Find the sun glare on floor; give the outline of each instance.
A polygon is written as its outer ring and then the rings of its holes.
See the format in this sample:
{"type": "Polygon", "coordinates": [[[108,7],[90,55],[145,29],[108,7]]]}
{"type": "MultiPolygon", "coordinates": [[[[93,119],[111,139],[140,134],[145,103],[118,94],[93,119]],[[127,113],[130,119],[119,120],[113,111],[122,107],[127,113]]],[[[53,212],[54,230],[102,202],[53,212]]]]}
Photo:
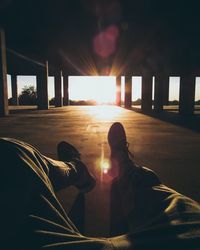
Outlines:
{"type": "Polygon", "coordinates": [[[86,101],[92,100],[99,104],[111,103],[115,103],[116,99],[116,77],[112,76],[70,76],[69,79],[69,96],[70,100],[77,101],[81,101],[79,100],[86,101]]]}
{"type": "Polygon", "coordinates": [[[91,107],[87,107],[87,111],[90,116],[101,121],[112,121],[120,118],[123,113],[123,109],[115,106],[105,105],[99,105],[101,106],[91,107]]]}

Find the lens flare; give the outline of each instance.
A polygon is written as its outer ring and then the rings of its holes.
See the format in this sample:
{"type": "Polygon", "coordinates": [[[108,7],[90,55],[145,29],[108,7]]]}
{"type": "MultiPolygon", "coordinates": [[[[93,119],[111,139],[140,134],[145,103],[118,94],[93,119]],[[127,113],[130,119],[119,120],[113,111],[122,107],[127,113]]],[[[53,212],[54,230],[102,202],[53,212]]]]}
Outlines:
{"type": "Polygon", "coordinates": [[[101,169],[105,175],[106,173],[107,175],[109,168],[110,170],[110,165],[108,160],[103,160],[101,163],[101,169]]]}
{"type": "Polygon", "coordinates": [[[106,58],[113,54],[116,50],[117,39],[119,35],[119,30],[117,26],[111,25],[113,26],[110,26],[105,30],[96,35],[93,40],[93,45],[95,53],[99,56],[103,58],[106,58]]]}
{"type": "Polygon", "coordinates": [[[107,168],[106,170],[105,168],[103,171],[104,174],[107,174],[108,172],[107,168]]]}

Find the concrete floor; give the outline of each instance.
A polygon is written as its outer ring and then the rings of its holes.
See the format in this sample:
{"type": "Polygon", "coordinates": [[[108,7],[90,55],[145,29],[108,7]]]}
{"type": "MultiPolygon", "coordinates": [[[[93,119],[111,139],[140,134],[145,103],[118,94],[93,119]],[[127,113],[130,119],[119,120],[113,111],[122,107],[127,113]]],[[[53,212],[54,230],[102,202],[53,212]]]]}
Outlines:
{"type": "MultiPolygon", "coordinates": [[[[59,141],[65,140],[75,145],[82,154],[82,159],[97,178],[97,186],[91,193],[86,194],[85,219],[85,233],[89,235],[107,236],[109,229],[109,199],[110,181],[105,174],[102,178],[100,165],[101,161],[109,159],[109,149],[107,143],[107,133],[110,126],[113,122],[118,121],[122,122],[126,130],[131,152],[135,154],[135,161],[152,169],[157,173],[165,184],[194,199],[200,202],[200,159],[199,155],[200,151],[200,133],[194,131],[177,125],[136,112],[113,106],[102,106],[97,107],[93,106],[68,106],[70,107],[52,108],[47,111],[29,110],[17,111],[5,118],[0,118],[0,137],[14,137],[32,144],[36,147],[44,154],[52,158],[56,158],[56,146],[59,141]]],[[[58,195],[65,208],[68,211],[79,192],[74,188],[61,191],[58,195]]]]}

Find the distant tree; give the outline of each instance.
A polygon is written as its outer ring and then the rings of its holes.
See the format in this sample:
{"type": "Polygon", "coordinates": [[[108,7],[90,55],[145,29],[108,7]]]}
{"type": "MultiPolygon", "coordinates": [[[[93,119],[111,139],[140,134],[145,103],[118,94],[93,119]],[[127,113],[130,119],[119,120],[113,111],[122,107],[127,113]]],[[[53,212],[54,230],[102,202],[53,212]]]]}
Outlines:
{"type": "Polygon", "coordinates": [[[131,105],[141,105],[141,101],[143,101],[139,98],[131,103],[133,104],[131,105]]]}
{"type": "Polygon", "coordinates": [[[179,105],[179,101],[177,100],[172,100],[174,101],[169,101],[169,105],[179,105]]]}
{"type": "Polygon", "coordinates": [[[94,100],[86,100],[88,101],[84,100],[78,100],[80,101],[70,100],[69,103],[71,105],[76,105],[74,106],[79,105],[77,106],[81,105],[79,106],[85,106],[90,105],[88,106],[93,106],[97,105],[97,102],[94,100]]]}
{"type": "Polygon", "coordinates": [[[19,96],[19,104],[22,105],[37,105],[37,93],[36,88],[32,85],[26,85],[22,90],[21,94],[19,96]]]}
{"type": "Polygon", "coordinates": [[[49,105],[55,105],[55,97],[54,97],[49,100],[49,105]]]}
{"type": "Polygon", "coordinates": [[[12,97],[8,99],[8,103],[9,105],[13,105],[13,98],[12,97]]]}
{"type": "Polygon", "coordinates": [[[196,101],[195,102],[196,105],[200,105],[200,100],[198,100],[196,101]]]}

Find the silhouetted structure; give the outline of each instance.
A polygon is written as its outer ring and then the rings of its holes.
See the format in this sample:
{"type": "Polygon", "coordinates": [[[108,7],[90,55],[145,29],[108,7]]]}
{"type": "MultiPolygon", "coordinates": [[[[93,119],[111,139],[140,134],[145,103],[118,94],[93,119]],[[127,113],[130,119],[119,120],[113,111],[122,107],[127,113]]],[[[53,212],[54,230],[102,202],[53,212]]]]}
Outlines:
{"type": "Polygon", "coordinates": [[[10,74],[12,79],[12,93],[13,103],[17,106],[17,75],[37,75],[38,109],[48,109],[48,76],[55,76],[55,106],[69,105],[68,84],[68,75],[115,74],[117,79],[116,104],[121,105],[121,96],[120,79],[121,75],[125,75],[125,91],[124,104],[127,109],[132,106],[131,95],[132,83],[131,76],[142,76],[142,110],[146,112],[152,111],[152,77],[155,76],[155,93],[154,108],[155,112],[162,112],[164,104],[168,104],[169,92],[169,76],[180,76],[180,99],[179,112],[183,115],[192,115],[194,110],[195,79],[199,74],[199,54],[200,32],[198,27],[200,20],[198,10],[200,4],[191,2],[189,8],[187,3],[180,4],[176,2],[171,6],[169,2],[164,5],[156,1],[122,1],[118,0],[106,1],[92,1],[88,0],[66,1],[62,0],[58,2],[54,0],[48,1],[30,1],[28,5],[25,0],[19,2],[13,1],[4,1],[0,6],[0,25],[1,29],[0,38],[0,45],[1,49],[0,56],[0,116],[8,115],[7,88],[6,73],[10,74]],[[63,90],[64,100],[62,97],[62,74],[63,76],[63,90]],[[5,38],[4,30],[6,34],[6,43],[5,38]]]}

